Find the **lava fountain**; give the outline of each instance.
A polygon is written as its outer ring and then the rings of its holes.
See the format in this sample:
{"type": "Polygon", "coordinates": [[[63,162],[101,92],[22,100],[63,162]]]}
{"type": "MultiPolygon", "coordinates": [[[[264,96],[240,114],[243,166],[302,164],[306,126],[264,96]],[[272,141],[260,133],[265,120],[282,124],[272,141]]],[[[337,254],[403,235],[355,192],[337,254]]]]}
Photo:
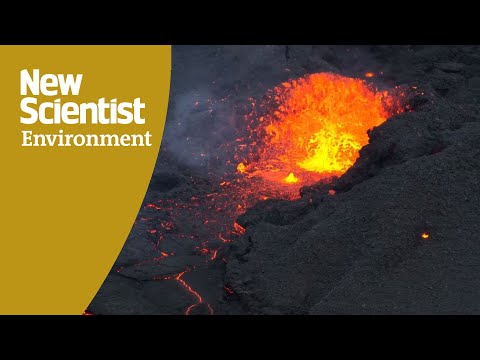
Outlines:
{"type": "Polygon", "coordinates": [[[292,186],[296,192],[301,186],[312,184],[326,177],[339,176],[352,166],[359,156],[359,150],[369,142],[368,130],[379,125],[392,115],[402,112],[397,96],[385,91],[379,91],[361,79],[351,78],[329,73],[316,73],[298,79],[285,82],[270,91],[262,107],[266,109],[265,114],[256,119],[252,119],[248,128],[250,132],[247,138],[251,142],[247,147],[250,151],[237,157],[240,161],[236,170],[249,177],[259,177],[269,183],[276,183],[277,187],[292,186]]]}

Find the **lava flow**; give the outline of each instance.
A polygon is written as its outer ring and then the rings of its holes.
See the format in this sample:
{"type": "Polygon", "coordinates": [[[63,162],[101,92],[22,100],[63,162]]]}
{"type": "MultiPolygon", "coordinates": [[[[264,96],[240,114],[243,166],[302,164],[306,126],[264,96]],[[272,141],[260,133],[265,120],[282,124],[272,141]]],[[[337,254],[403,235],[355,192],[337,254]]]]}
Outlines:
{"type": "MultiPolygon", "coordinates": [[[[327,73],[319,73],[285,82],[271,90],[260,102],[252,101],[250,111],[244,117],[238,136],[234,141],[224,144],[220,151],[232,154],[226,164],[232,169],[230,173],[219,176],[212,172],[208,180],[191,177],[191,188],[195,189],[195,194],[182,197],[185,192],[178,192],[151,203],[146,204],[138,218],[149,226],[145,236],[151,239],[155,257],[132,266],[148,266],[153,263],[162,265],[176,257],[184,256],[191,258],[192,252],[198,256],[198,262],[164,275],[153,276],[152,281],[175,281],[189,294],[193,301],[184,311],[187,316],[197,307],[213,315],[213,308],[199,291],[182,278],[188,272],[192,277],[197,269],[208,267],[212,263],[227,262],[222,248],[244,233],[245,229],[236,222],[236,218],[258,202],[270,199],[298,200],[300,188],[342,174],[351,167],[359,156],[359,150],[370,141],[366,131],[381,124],[389,117],[403,111],[398,100],[403,95],[397,92],[378,91],[364,80],[327,73]]],[[[234,292],[223,283],[225,291],[230,295],[234,292]]],[[[328,195],[334,195],[335,191],[331,190],[328,195]]],[[[118,272],[125,271],[123,266],[118,272]]]]}

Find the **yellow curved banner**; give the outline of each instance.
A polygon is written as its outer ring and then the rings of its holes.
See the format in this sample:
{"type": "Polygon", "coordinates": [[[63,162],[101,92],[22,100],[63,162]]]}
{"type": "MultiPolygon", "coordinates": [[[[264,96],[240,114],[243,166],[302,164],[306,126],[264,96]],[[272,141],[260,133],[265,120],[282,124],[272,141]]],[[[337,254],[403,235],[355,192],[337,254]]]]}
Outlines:
{"type": "Polygon", "coordinates": [[[0,46],[1,110],[2,139],[0,143],[2,162],[2,234],[0,242],[0,274],[2,289],[0,300],[0,314],[82,314],[98,290],[118,255],[129,233],[149,183],[160,146],[167,110],[170,82],[171,46],[0,46]]]}

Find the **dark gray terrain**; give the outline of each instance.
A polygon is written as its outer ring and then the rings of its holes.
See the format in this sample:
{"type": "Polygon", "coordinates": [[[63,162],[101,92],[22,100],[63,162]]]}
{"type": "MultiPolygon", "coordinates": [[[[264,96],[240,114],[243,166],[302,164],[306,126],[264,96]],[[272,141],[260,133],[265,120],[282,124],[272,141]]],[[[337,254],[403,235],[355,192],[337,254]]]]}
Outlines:
{"type": "Polygon", "coordinates": [[[96,314],[474,314],[480,313],[480,48],[473,46],[278,46],[174,46],[170,107],[162,147],[149,190],[127,242],[111,272],[88,310],[96,314]],[[379,75],[372,80],[381,88],[403,86],[408,89],[406,102],[412,111],[395,116],[370,132],[370,143],[362,149],[356,164],[335,182],[301,189],[302,198],[296,201],[272,200],[258,202],[237,218],[233,203],[225,196],[209,201],[211,192],[221,194],[218,183],[233,169],[227,165],[231,154],[221,149],[223,144],[231,141],[242,124],[238,119],[250,98],[260,98],[266,90],[288,79],[323,70],[360,78],[367,70],[379,75]],[[228,228],[236,219],[246,232],[233,232],[228,228]],[[327,194],[332,187],[337,192],[333,197],[327,194]],[[421,238],[421,233],[429,233],[428,239],[421,238]]]}

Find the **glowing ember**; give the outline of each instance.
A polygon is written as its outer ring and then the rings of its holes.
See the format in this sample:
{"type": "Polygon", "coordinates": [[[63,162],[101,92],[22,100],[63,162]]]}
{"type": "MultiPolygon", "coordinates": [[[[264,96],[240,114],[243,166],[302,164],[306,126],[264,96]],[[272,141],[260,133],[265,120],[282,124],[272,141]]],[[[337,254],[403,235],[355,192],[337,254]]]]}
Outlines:
{"type": "Polygon", "coordinates": [[[243,163],[239,163],[237,167],[237,171],[241,173],[244,173],[246,169],[246,167],[243,163]]]}
{"type": "Polygon", "coordinates": [[[359,150],[369,142],[367,131],[379,125],[392,115],[403,110],[394,108],[394,98],[386,91],[379,91],[366,84],[364,80],[345,77],[329,73],[319,73],[283,83],[272,90],[266,104],[267,114],[258,119],[258,125],[250,128],[251,134],[248,138],[254,140],[249,148],[254,150],[246,156],[240,156],[248,159],[248,167],[243,162],[238,165],[238,170],[251,176],[259,176],[267,181],[281,183],[295,183],[302,178],[302,185],[308,185],[330,176],[339,176],[352,166],[359,156],[359,150]]]}
{"type": "Polygon", "coordinates": [[[240,235],[245,233],[246,230],[241,225],[236,222],[234,222],[234,229],[236,232],[236,233],[240,235]]]}
{"type": "Polygon", "coordinates": [[[428,239],[429,238],[429,234],[425,232],[421,234],[421,237],[424,239],[428,239]]]}
{"type": "Polygon", "coordinates": [[[293,173],[291,173],[285,178],[285,182],[290,183],[296,183],[298,182],[298,178],[295,177],[293,173]]]}
{"type": "Polygon", "coordinates": [[[371,78],[375,76],[376,75],[372,72],[367,72],[366,74],[365,72],[365,77],[367,78],[371,78]]]}

